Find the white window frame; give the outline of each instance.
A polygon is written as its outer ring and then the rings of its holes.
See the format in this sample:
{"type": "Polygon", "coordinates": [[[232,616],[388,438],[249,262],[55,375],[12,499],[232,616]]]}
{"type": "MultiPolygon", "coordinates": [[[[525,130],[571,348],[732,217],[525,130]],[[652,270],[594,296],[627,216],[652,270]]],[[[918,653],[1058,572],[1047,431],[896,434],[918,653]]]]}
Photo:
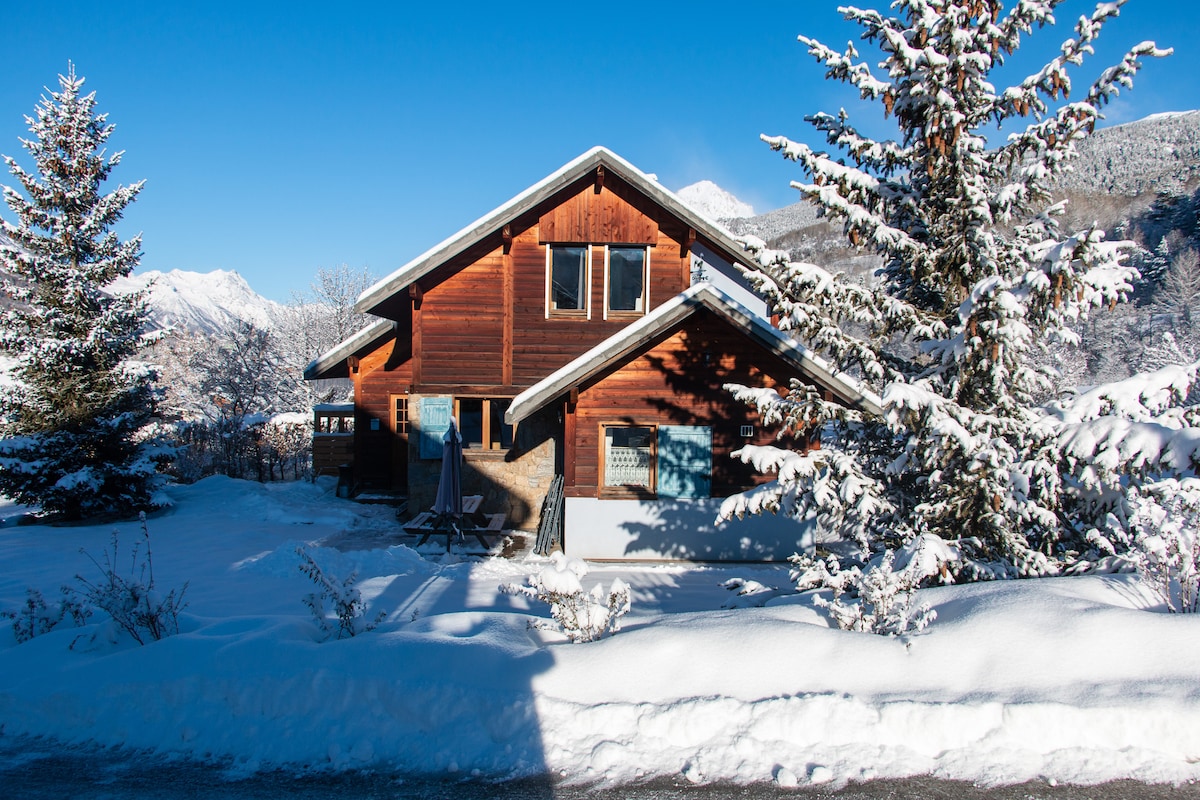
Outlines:
{"type": "Polygon", "coordinates": [[[603,318],[607,320],[611,314],[624,317],[645,315],[649,307],[650,252],[651,248],[644,245],[640,246],[643,251],[643,264],[641,310],[613,310],[609,308],[610,266],[611,262],[610,255],[613,246],[621,249],[636,250],[640,245],[629,245],[614,244],[605,246],[604,261],[604,284],[603,288],[604,306],[603,318]]]}
{"type": "Polygon", "coordinates": [[[591,291],[593,263],[592,244],[563,243],[549,243],[545,245],[546,256],[545,285],[545,318],[578,318],[582,317],[590,320],[592,315],[592,304],[591,291]],[[583,309],[574,309],[560,310],[552,308],[553,262],[553,252],[555,247],[584,247],[586,254],[586,260],[584,282],[584,288],[585,295],[583,309]]]}

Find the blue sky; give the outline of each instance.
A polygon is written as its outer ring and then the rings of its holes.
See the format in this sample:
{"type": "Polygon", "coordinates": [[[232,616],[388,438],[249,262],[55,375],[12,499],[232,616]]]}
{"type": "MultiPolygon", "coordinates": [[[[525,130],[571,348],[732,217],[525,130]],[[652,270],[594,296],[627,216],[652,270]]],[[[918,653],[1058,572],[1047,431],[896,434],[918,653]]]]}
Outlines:
{"type": "MultiPolygon", "coordinates": [[[[127,212],[121,233],[144,232],[143,269],[238,270],[259,293],[280,301],[305,288],[319,268],[344,263],[385,275],[597,143],[607,146],[673,189],[709,178],[764,212],[797,200],[788,183],[799,174],[757,139],[764,132],[813,142],[804,115],[843,107],[868,128],[875,112],[857,117],[855,97],[841,84],[827,83],[795,37],[802,32],[840,49],[858,30],[841,19],[835,2],[639,3],[405,4],[255,3],[61,2],[18,4],[5,10],[6,68],[0,87],[0,152],[23,159],[24,118],[72,60],[117,129],[109,145],[127,152],[113,179],[125,184],[145,177],[146,189],[127,212]]],[[[1177,51],[1171,59],[1147,65],[1135,87],[1106,109],[1111,124],[1159,112],[1200,108],[1200,4],[1130,0],[1115,23],[1106,28],[1096,58],[1073,74],[1080,88],[1131,45],[1148,38],[1177,51]]],[[[1078,16],[1095,4],[1068,0],[1059,7],[1057,28],[1034,35],[1010,67],[1020,70],[1053,55],[1078,16]]]]}

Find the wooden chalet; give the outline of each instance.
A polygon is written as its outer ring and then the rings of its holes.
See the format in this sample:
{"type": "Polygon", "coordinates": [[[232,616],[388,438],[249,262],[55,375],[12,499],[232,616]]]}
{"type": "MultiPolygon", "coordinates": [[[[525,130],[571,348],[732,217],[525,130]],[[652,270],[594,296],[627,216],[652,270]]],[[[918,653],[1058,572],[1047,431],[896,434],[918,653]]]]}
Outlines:
{"type": "Polygon", "coordinates": [[[814,384],[845,402],[877,410],[877,401],[769,325],[764,304],[744,287],[735,264],[750,264],[741,247],[722,229],[693,210],[651,178],[604,148],[594,148],[389,276],[361,295],[357,308],[382,318],[308,365],[305,378],[351,377],[354,386],[353,475],[359,485],[405,493],[414,514],[432,504],[440,471],[441,437],[453,415],[464,438],[463,492],[482,495],[485,508],[506,512],[510,527],[533,529],[551,482],[560,475],[565,495],[564,551],[592,558],[760,559],[785,557],[797,549],[803,528],[792,520],[763,519],[712,526],[718,500],[763,480],[728,455],[747,442],[773,442],[751,411],[722,388],[729,382],[784,388],[794,379],[814,384]],[[691,286],[694,262],[702,263],[712,282],[691,286]]]}

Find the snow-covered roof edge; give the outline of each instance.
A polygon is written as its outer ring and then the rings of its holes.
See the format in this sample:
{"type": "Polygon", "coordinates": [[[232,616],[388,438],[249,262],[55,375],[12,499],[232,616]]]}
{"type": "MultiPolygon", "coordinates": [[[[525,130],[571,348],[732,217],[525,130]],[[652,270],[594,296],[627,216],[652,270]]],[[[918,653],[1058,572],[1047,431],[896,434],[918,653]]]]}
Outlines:
{"type": "Polygon", "coordinates": [[[516,396],[506,412],[505,421],[511,424],[518,422],[604,369],[615,360],[622,358],[659,333],[680,322],[700,307],[705,307],[733,322],[766,347],[831,388],[845,401],[875,415],[882,414],[880,398],[853,378],[832,368],[828,363],[710,284],[702,283],[691,287],[660,306],[649,314],[610,337],[516,396]]]}
{"type": "Polygon", "coordinates": [[[391,297],[425,275],[450,258],[468,249],[499,229],[506,223],[526,212],[601,164],[610,169],[664,207],[681,218],[703,236],[747,266],[753,266],[749,256],[733,234],[664,187],[653,178],[603,146],[595,146],[508,201],[433,247],[364,291],[358,299],[354,309],[361,312],[372,312],[391,297]]]}
{"type": "Polygon", "coordinates": [[[329,377],[342,377],[328,374],[341,365],[353,354],[363,348],[371,345],[394,329],[394,322],[387,319],[379,319],[354,334],[325,353],[312,360],[306,367],[303,374],[304,380],[316,380],[329,377]]]}

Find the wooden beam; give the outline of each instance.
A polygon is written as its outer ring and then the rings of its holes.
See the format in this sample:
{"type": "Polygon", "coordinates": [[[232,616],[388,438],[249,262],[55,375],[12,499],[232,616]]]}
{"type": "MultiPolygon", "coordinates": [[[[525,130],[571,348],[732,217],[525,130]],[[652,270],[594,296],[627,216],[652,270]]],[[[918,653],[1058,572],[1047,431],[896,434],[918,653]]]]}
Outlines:
{"type": "Polygon", "coordinates": [[[506,242],[502,259],[502,323],[501,383],[509,387],[513,380],[514,318],[515,314],[514,263],[510,252],[512,239],[510,225],[505,225],[503,231],[506,242]]]}
{"type": "Polygon", "coordinates": [[[563,470],[565,487],[573,487],[576,482],[575,447],[576,437],[576,423],[575,406],[571,403],[564,403],[563,420],[563,437],[562,441],[563,449],[563,470]]]}
{"type": "Polygon", "coordinates": [[[347,364],[349,369],[352,374],[356,374],[359,372],[360,362],[359,357],[351,355],[347,359],[347,364]]]}
{"type": "Polygon", "coordinates": [[[597,166],[594,188],[594,193],[599,194],[603,188],[605,179],[605,170],[603,165],[597,166]]]}
{"type": "Polygon", "coordinates": [[[421,305],[423,297],[423,293],[418,284],[413,284],[410,288],[410,295],[413,299],[411,347],[412,347],[411,362],[411,382],[415,385],[420,385],[422,381],[422,364],[423,360],[422,317],[421,305]]]}
{"type": "Polygon", "coordinates": [[[579,390],[578,386],[574,386],[569,390],[567,404],[570,411],[573,414],[578,404],[579,396],[579,390]]]}
{"type": "Polygon", "coordinates": [[[510,224],[505,224],[502,229],[501,233],[503,253],[505,255],[509,255],[513,241],[513,236],[510,224]]]}

